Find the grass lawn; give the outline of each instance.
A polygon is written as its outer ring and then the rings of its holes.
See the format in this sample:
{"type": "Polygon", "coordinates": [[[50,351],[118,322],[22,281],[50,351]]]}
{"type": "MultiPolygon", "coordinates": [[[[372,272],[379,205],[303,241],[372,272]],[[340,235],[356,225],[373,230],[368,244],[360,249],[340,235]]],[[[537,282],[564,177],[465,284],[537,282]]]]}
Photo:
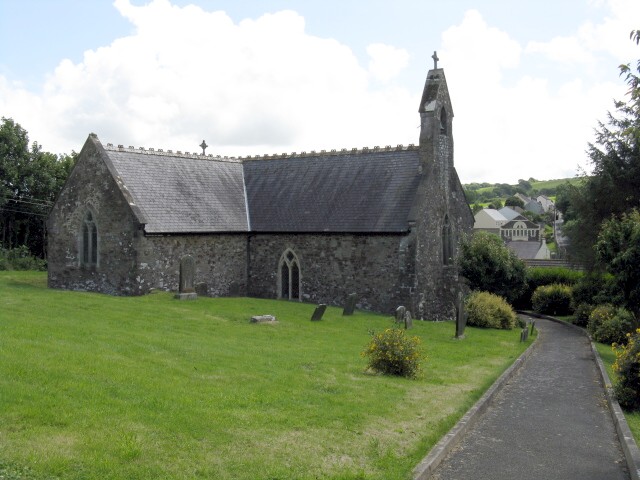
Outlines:
{"type": "Polygon", "coordinates": [[[373,330],[378,331],[391,325],[391,318],[357,311],[353,317],[341,317],[341,309],[329,308],[321,322],[309,322],[314,305],[243,298],[202,299],[181,302],[164,293],[129,298],[46,289],[46,274],[34,272],[0,272],[0,479],[252,479],[408,479],[413,467],[528,345],[519,343],[520,330],[502,331],[467,328],[465,340],[453,340],[454,323],[415,322],[411,333],[421,337],[427,358],[422,376],[415,381],[365,373],[365,360],[360,356],[373,330]],[[276,314],[278,325],[249,324],[250,315],[276,314]]]}
{"type": "MultiPolygon", "coordinates": [[[[611,382],[615,382],[616,375],[613,371],[612,366],[615,361],[615,355],[610,345],[600,344],[602,343],[596,343],[596,347],[605,366],[611,382]]],[[[624,412],[625,417],[635,439],[636,443],[640,445],[640,412],[624,412]]]]}

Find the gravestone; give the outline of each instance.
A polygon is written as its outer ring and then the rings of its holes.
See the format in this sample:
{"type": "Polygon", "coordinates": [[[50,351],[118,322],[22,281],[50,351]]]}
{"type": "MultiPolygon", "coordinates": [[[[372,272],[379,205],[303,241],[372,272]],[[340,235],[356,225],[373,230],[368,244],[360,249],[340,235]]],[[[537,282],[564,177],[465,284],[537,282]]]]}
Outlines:
{"type": "Polygon", "coordinates": [[[197,298],[197,295],[194,288],[195,268],[195,260],[191,255],[182,256],[180,263],[179,290],[175,297],[176,298],[182,300],[193,300],[197,298]]]}
{"type": "Polygon", "coordinates": [[[357,293],[351,293],[347,298],[343,311],[343,316],[346,316],[353,315],[355,309],[357,297],[357,293]]]}
{"type": "Polygon", "coordinates": [[[314,311],[311,318],[311,321],[320,321],[322,318],[327,307],[327,305],[325,304],[319,304],[314,311]]]}
{"type": "Polygon", "coordinates": [[[458,288],[456,296],[456,302],[455,306],[456,314],[456,328],[455,339],[463,339],[468,317],[465,307],[465,300],[470,291],[468,281],[464,276],[459,276],[458,288]]]}
{"type": "Polygon", "coordinates": [[[467,313],[465,310],[465,297],[464,293],[460,290],[457,295],[456,308],[456,329],[455,338],[460,339],[464,338],[464,332],[466,327],[467,319],[467,313]]]}
{"type": "Polygon", "coordinates": [[[251,323],[269,323],[273,324],[278,323],[278,322],[275,316],[271,315],[259,315],[255,316],[252,316],[250,320],[251,323]]]}
{"type": "Polygon", "coordinates": [[[206,282],[199,282],[195,284],[195,291],[198,296],[207,296],[208,294],[208,286],[206,282]]]}
{"type": "Polygon", "coordinates": [[[396,324],[399,324],[404,323],[406,308],[403,306],[398,306],[395,313],[395,320],[396,324]]]}
{"type": "Polygon", "coordinates": [[[408,310],[407,310],[404,315],[404,325],[405,329],[411,329],[413,326],[413,322],[411,314],[412,313],[408,310]]]}

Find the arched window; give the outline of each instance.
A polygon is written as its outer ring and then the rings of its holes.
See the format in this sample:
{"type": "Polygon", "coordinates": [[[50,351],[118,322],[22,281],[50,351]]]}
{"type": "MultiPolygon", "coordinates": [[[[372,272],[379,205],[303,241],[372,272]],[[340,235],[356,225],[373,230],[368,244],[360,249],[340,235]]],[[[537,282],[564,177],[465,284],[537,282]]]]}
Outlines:
{"type": "Polygon", "coordinates": [[[453,263],[453,257],[454,253],[453,242],[452,230],[448,215],[445,215],[443,223],[442,232],[442,240],[443,262],[444,265],[449,265],[453,263]]]}
{"type": "Polygon", "coordinates": [[[446,111],[444,107],[442,107],[440,113],[440,133],[444,135],[448,133],[447,129],[448,123],[447,115],[446,111]]]}
{"type": "Polygon", "coordinates": [[[82,247],[81,256],[81,264],[84,266],[96,266],[98,262],[98,238],[97,227],[90,211],[85,214],[81,229],[81,242],[82,240],[81,249],[82,247]]]}
{"type": "Polygon", "coordinates": [[[301,300],[300,283],[301,276],[300,273],[300,265],[297,257],[291,249],[287,249],[282,255],[279,263],[278,274],[278,298],[293,300],[301,300]]]}

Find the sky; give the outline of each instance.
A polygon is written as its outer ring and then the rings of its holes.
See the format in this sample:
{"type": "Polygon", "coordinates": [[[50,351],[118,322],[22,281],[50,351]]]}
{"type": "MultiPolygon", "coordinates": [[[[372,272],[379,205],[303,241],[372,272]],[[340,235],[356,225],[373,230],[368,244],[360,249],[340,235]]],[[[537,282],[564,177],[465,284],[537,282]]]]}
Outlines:
{"type": "Polygon", "coordinates": [[[201,141],[206,140],[208,154],[238,156],[418,143],[420,121],[418,107],[434,50],[445,73],[454,111],[455,165],[462,182],[516,183],[521,178],[551,179],[571,177],[590,168],[586,151],[599,121],[605,121],[616,100],[624,100],[627,89],[617,67],[640,59],[640,48],[628,38],[631,30],[640,28],[640,0],[319,0],[0,0],[0,116],[17,121],[45,151],[62,154],[80,150],[90,132],[97,134],[102,143],[198,153],[201,141]]]}

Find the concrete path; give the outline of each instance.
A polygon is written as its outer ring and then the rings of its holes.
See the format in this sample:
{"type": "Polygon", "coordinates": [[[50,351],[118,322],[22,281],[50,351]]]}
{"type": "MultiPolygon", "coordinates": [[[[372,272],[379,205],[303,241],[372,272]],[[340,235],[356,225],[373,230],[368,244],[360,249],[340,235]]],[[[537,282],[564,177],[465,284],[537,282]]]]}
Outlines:
{"type": "Polygon", "coordinates": [[[620,444],[614,428],[588,338],[571,327],[546,320],[535,319],[539,332],[538,344],[522,367],[497,396],[479,421],[438,467],[431,478],[441,480],[524,479],[547,480],[626,480],[630,478],[620,444]]]}

